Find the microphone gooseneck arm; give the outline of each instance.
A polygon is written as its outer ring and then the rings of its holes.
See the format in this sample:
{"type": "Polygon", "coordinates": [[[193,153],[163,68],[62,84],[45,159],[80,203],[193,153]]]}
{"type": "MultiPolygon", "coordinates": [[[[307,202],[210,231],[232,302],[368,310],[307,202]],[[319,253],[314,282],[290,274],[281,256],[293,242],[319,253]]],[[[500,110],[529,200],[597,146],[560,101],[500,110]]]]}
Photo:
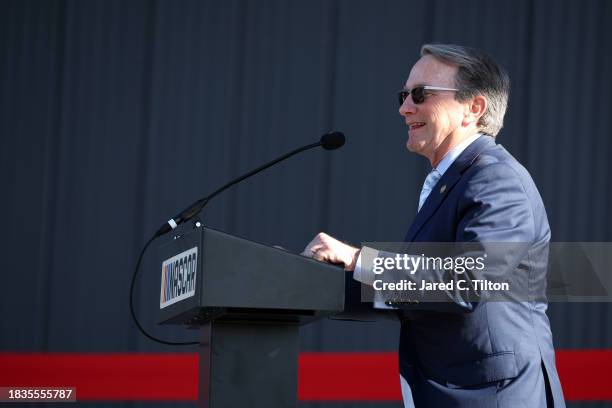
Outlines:
{"type": "Polygon", "coordinates": [[[299,148],[287,153],[286,154],[263,165],[229,182],[212,193],[204,199],[204,203],[202,205],[198,210],[198,212],[207,204],[209,200],[216,196],[230,187],[253,175],[266,169],[290,157],[303,151],[311,149],[319,146],[322,144],[320,142],[316,142],[299,148]]]}
{"type": "Polygon", "coordinates": [[[299,148],[287,153],[282,156],[254,169],[239,177],[230,181],[207,196],[195,202],[186,209],[170,220],[162,225],[155,234],[156,238],[170,231],[180,224],[186,222],[197,214],[207,205],[210,200],[222,192],[234,185],[292,156],[306,150],[321,146],[323,142],[319,141],[299,148]]]}

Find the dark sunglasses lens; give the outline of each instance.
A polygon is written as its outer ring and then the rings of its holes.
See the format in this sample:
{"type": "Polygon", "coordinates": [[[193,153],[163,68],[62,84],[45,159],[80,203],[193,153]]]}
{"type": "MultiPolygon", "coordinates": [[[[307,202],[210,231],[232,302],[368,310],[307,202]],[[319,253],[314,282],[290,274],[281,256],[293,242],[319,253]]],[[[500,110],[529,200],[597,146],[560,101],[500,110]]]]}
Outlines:
{"type": "Polygon", "coordinates": [[[416,104],[420,104],[424,102],[425,98],[425,91],[424,87],[417,87],[413,89],[412,88],[411,95],[414,103],[416,104]]]}
{"type": "Polygon", "coordinates": [[[404,102],[408,95],[408,92],[406,91],[399,91],[398,94],[398,101],[400,106],[403,105],[404,102]]]}
{"type": "Polygon", "coordinates": [[[422,104],[425,100],[425,91],[424,87],[416,87],[409,92],[404,90],[398,92],[398,101],[400,106],[404,104],[405,99],[410,95],[414,104],[422,104]]]}

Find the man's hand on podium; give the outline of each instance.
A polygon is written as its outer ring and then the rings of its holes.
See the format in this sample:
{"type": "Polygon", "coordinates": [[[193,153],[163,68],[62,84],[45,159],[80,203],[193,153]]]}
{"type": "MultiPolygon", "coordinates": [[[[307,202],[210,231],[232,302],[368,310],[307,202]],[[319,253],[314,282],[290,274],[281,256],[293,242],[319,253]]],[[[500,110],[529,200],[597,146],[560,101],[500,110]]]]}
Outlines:
{"type": "Polygon", "coordinates": [[[346,271],[353,271],[361,249],[353,247],[338,240],[325,233],[319,232],[305,248],[301,255],[312,258],[317,260],[334,264],[343,264],[346,271]]]}

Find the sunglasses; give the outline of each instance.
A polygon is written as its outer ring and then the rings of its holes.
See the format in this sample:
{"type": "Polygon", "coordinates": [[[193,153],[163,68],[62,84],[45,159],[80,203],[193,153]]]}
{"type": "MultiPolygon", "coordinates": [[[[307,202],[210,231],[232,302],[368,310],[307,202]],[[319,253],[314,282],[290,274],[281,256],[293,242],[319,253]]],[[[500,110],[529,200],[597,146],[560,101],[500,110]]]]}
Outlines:
{"type": "Polygon", "coordinates": [[[410,93],[412,100],[414,104],[420,104],[424,102],[426,97],[426,91],[459,91],[458,89],[441,87],[429,86],[418,86],[410,90],[403,89],[398,92],[398,98],[400,106],[402,105],[410,93]]]}

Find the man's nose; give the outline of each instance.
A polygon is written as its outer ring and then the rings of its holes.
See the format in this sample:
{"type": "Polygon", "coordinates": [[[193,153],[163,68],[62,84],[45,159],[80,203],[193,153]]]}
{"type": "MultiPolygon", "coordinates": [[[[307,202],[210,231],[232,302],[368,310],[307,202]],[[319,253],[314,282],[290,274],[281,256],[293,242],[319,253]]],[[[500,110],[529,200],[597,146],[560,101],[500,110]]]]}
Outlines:
{"type": "Polygon", "coordinates": [[[408,95],[402,104],[399,109],[399,114],[403,116],[408,116],[406,115],[414,114],[416,111],[416,105],[414,104],[410,95],[408,95]]]}

